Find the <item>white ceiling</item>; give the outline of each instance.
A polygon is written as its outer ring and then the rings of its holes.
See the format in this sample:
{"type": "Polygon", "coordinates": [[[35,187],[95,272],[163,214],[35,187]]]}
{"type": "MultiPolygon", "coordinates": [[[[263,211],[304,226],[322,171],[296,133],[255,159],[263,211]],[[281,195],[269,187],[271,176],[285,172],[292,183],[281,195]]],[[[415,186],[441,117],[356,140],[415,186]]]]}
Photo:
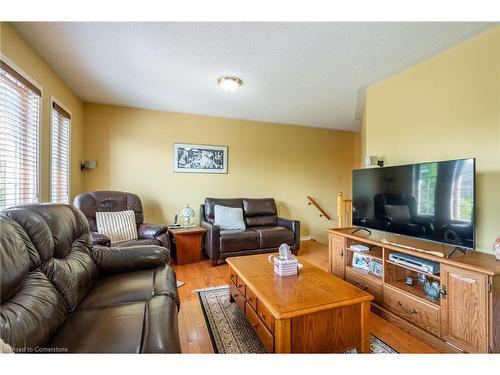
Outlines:
{"type": "Polygon", "coordinates": [[[16,28],[60,75],[81,99],[85,101],[160,110],[349,130],[359,130],[359,113],[362,109],[364,88],[442,50],[452,46],[490,26],[486,23],[345,23],[143,23],[90,22],[66,23],[49,22],[45,23],[14,23],[16,28]],[[217,78],[223,75],[237,75],[245,83],[237,92],[227,93],[217,88],[217,78]]]}

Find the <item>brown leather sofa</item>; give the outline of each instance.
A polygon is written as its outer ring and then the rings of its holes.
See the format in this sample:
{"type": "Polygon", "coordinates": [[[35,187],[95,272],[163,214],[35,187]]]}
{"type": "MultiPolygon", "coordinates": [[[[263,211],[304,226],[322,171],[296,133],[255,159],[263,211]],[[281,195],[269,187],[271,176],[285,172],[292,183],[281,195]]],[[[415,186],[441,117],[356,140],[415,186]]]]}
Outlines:
{"type": "Polygon", "coordinates": [[[74,206],[83,212],[89,223],[91,237],[94,245],[109,246],[117,247],[143,245],[158,245],[171,249],[170,245],[168,231],[168,227],[160,224],[150,224],[144,223],[144,217],[142,203],[139,197],[135,194],[126,192],[112,191],[96,191],[78,195],[74,200],[74,206]],[[124,211],[127,210],[134,210],[137,227],[138,240],[134,240],[111,244],[110,238],[97,232],[96,216],[96,212],[107,212],[124,211]]]}
{"type": "Polygon", "coordinates": [[[167,265],[169,258],[169,249],[152,245],[118,248],[97,247],[93,248],[86,218],[80,211],[70,205],[52,204],[21,206],[4,210],[0,215],[0,270],[1,292],[0,337],[17,352],[121,353],[177,353],[181,351],[178,333],[177,315],[179,304],[174,271],[167,265]]]}
{"type": "Polygon", "coordinates": [[[291,248],[294,254],[297,254],[300,247],[300,221],[289,220],[278,217],[275,200],[271,198],[256,199],[244,198],[227,199],[215,198],[206,198],[200,209],[200,225],[208,230],[205,239],[204,250],[214,266],[217,265],[218,260],[233,256],[264,253],[276,251],[282,243],[287,243],[291,248]],[[242,208],[246,226],[246,230],[221,230],[219,226],[214,225],[214,205],[242,208]]]}

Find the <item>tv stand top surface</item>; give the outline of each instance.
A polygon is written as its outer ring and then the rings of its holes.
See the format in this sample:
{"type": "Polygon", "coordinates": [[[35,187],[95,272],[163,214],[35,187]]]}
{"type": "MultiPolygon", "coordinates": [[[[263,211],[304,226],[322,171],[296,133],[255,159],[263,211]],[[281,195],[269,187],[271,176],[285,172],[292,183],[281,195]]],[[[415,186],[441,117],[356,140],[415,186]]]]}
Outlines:
{"type": "Polygon", "coordinates": [[[359,231],[353,234],[353,230],[359,227],[346,227],[344,228],[329,228],[326,232],[365,243],[416,256],[445,264],[447,264],[491,275],[500,274],[500,261],[497,261],[494,255],[476,251],[469,251],[465,254],[460,252],[455,252],[450,259],[446,257],[452,250],[454,246],[427,241],[404,236],[395,235],[391,233],[370,229],[371,233],[364,231],[359,231]],[[405,248],[401,246],[396,246],[381,242],[383,239],[396,244],[433,252],[442,253],[442,257],[435,256],[430,254],[405,248]]]}

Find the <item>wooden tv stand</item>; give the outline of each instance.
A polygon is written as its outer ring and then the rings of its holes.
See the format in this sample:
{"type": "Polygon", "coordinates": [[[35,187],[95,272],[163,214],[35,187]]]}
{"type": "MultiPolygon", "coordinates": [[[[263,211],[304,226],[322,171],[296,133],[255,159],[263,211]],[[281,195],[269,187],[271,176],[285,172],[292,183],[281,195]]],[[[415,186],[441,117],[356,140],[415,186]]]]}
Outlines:
{"type": "Polygon", "coordinates": [[[492,255],[472,250],[466,254],[456,252],[449,260],[446,256],[452,248],[451,246],[405,237],[374,230],[370,234],[364,231],[351,234],[355,228],[327,229],[329,236],[329,271],[373,295],[372,311],[432,346],[441,352],[500,353],[500,262],[492,255]],[[439,263],[441,271],[437,275],[421,272],[389,260],[389,254],[393,252],[408,254],[439,263]],[[360,253],[380,262],[383,267],[383,277],[352,266],[354,253],[360,253]],[[417,273],[424,273],[429,282],[437,281],[440,285],[442,293],[440,298],[433,299],[425,295],[422,283],[417,281],[417,273]],[[442,253],[444,257],[437,256],[385,243],[386,241],[423,250],[442,253]],[[370,251],[358,252],[350,247],[355,244],[361,244],[370,247],[370,251]],[[405,282],[408,275],[414,279],[414,286],[408,286],[405,282]]]}

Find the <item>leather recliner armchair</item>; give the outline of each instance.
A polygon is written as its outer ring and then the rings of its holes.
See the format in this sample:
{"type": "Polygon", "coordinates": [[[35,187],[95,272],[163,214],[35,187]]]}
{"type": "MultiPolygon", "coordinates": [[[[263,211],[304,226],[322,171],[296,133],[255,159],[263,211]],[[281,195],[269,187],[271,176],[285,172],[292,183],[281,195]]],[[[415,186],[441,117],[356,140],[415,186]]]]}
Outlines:
{"type": "Polygon", "coordinates": [[[230,199],[206,198],[204,203],[200,207],[200,226],[207,229],[205,240],[204,249],[207,255],[212,261],[212,265],[217,265],[219,259],[223,259],[234,256],[265,253],[276,251],[282,243],[288,244],[294,254],[297,254],[300,247],[300,221],[290,220],[278,217],[275,200],[271,198],[258,199],[240,198],[230,199]],[[246,230],[221,230],[219,226],[214,224],[214,205],[242,208],[246,226],[246,230]]]}
{"type": "Polygon", "coordinates": [[[0,282],[1,291],[0,338],[19,352],[121,353],[181,353],[177,316],[179,304],[174,271],[168,266],[169,250],[163,247],[153,245],[117,248],[97,247],[93,248],[86,218],[80,211],[69,205],[53,204],[23,205],[0,212],[0,282]]]}
{"type": "Polygon", "coordinates": [[[91,237],[94,245],[119,247],[124,246],[149,245],[158,245],[171,249],[170,244],[167,226],[159,224],[150,224],[144,223],[144,217],[142,203],[139,197],[135,194],[126,192],[112,191],[96,191],[78,195],[74,200],[74,206],[83,212],[89,223],[91,237]],[[111,244],[110,238],[97,232],[96,212],[105,212],[124,211],[132,209],[135,213],[137,228],[138,239],[111,244]]]}

